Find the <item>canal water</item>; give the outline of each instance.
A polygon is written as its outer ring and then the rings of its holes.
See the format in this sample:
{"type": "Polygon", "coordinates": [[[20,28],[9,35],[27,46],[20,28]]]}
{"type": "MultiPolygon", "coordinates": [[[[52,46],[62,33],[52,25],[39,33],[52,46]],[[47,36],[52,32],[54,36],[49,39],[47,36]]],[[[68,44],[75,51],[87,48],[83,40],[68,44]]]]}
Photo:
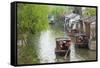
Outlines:
{"type": "Polygon", "coordinates": [[[55,39],[59,37],[68,37],[66,33],[58,28],[52,27],[48,28],[50,29],[41,32],[39,37],[38,40],[39,40],[38,45],[38,50],[37,48],[38,52],[37,50],[38,54],[38,58],[40,59],[40,63],[50,63],[61,62],[65,62],[80,61],[91,60],[95,60],[96,58],[96,51],[92,51],[88,49],[84,49],[80,48],[82,49],[76,48],[75,47],[75,46],[73,42],[71,44],[70,50],[71,49],[70,55],[69,58],[68,56],[66,60],[64,57],[56,56],[55,54],[56,40],[55,39]]]}

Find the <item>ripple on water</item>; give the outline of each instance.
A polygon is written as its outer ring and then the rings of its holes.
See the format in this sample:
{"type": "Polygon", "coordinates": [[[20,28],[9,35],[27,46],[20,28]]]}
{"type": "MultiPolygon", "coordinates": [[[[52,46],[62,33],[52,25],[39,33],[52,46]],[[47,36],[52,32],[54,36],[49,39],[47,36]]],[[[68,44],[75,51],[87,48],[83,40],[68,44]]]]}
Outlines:
{"type": "Polygon", "coordinates": [[[41,32],[39,44],[39,49],[40,47],[39,54],[40,62],[43,63],[50,63],[55,62],[55,57],[56,59],[54,51],[55,49],[55,40],[53,36],[52,35],[50,30],[46,30],[48,31],[41,32]]]}

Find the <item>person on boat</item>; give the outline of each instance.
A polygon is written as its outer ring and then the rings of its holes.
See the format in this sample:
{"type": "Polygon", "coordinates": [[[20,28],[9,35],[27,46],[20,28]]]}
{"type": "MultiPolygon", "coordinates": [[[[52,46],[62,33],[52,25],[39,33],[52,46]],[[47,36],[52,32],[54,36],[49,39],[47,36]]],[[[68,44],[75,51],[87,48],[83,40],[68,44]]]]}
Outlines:
{"type": "Polygon", "coordinates": [[[62,48],[60,49],[64,50],[68,50],[69,46],[67,42],[65,41],[63,41],[62,48]]]}
{"type": "Polygon", "coordinates": [[[59,41],[60,48],[64,47],[63,46],[63,41],[59,41]]]}

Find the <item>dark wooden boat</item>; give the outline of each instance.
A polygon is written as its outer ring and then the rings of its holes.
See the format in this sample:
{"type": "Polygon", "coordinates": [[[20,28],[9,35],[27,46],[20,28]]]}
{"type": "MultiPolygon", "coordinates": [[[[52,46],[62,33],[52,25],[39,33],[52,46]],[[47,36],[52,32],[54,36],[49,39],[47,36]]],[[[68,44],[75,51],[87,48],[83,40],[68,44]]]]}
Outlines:
{"type": "Polygon", "coordinates": [[[70,50],[71,40],[68,38],[56,38],[56,43],[55,54],[61,56],[65,56],[65,55],[69,56],[70,52],[70,50]]]}
{"type": "Polygon", "coordinates": [[[76,47],[83,48],[88,48],[89,47],[88,43],[89,45],[89,41],[88,36],[83,34],[82,36],[82,34],[77,36],[76,35],[76,39],[75,43],[76,47]]]}

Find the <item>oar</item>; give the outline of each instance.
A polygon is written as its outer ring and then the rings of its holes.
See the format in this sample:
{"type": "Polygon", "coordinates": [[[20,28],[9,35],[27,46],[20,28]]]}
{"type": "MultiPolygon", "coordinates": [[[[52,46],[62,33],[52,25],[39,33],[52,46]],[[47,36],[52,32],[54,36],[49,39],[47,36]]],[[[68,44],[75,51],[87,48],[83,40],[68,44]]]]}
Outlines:
{"type": "Polygon", "coordinates": [[[64,57],[66,60],[67,58],[68,52],[70,49],[70,47],[69,47],[64,57]]]}

